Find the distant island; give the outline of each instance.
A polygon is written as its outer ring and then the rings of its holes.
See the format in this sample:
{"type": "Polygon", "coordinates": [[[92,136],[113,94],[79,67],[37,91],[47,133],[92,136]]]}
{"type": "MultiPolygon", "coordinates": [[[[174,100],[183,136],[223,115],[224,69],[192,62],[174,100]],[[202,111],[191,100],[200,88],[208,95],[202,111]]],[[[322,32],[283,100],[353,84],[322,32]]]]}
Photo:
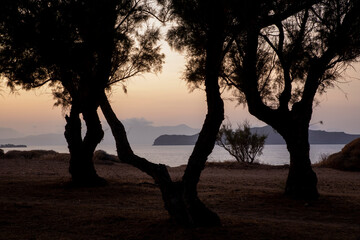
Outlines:
{"type": "Polygon", "coordinates": [[[162,135],[155,139],[153,145],[195,145],[196,142],[198,138],[199,134],[194,134],[196,135],[162,135]]]}
{"type": "MultiPolygon", "coordinates": [[[[353,134],[349,134],[342,132],[330,132],[319,130],[309,130],[309,140],[310,144],[346,144],[355,139],[360,137],[360,135],[353,134]]],[[[197,142],[198,134],[193,135],[162,135],[155,139],[153,144],[154,146],[163,145],[193,145],[197,142]]],[[[274,130],[269,126],[262,127],[257,127],[251,128],[251,132],[256,132],[259,134],[265,134],[268,136],[266,140],[265,144],[274,145],[281,145],[285,144],[284,139],[274,130]]]]}
{"type": "Polygon", "coordinates": [[[0,144],[0,148],[26,148],[27,146],[26,145],[22,145],[8,144],[0,144]]]}

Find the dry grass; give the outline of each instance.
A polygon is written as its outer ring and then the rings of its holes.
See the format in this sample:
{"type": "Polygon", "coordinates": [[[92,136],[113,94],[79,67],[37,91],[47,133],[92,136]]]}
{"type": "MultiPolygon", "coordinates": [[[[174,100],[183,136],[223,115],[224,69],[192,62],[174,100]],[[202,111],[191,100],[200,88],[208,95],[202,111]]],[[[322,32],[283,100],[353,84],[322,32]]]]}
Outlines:
{"type": "Polygon", "coordinates": [[[96,151],[95,151],[93,160],[94,160],[95,163],[104,164],[110,164],[110,165],[114,163],[115,162],[120,162],[117,156],[109,154],[106,152],[102,150],[98,150],[96,151]]]}
{"type": "Polygon", "coordinates": [[[322,167],[326,167],[340,170],[351,171],[360,171],[360,138],[358,138],[346,145],[345,146],[340,152],[327,156],[322,156],[321,161],[320,159],[319,163],[315,164],[315,166],[322,167]]]}
{"type": "MultiPolygon", "coordinates": [[[[0,158],[11,159],[51,159],[55,161],[69,161],[71,156],[67,153],[59,153],[55,151],[51,150],[31,150],[27,151],[11,150],[4,154],[0,148],[0,158]]],[[[102,164],[112,164],[115,162],[120,162],[117,156],[109,154],[102,150],[98,150],[94,152],[94,156],[93,159],[95,163],[102,164]]]]}
{"type": "Polygon", "coordinates": [[[37,150],[23,151],[15,150],[11,150],[7,152],[6,152],[3,157],[7,159],[15,159],[20,158],[27,159],[40,158],[44,157],[48,158],[58,154],[58,153],[52,150],[37,150]]]}
{"type": "MultiPolygon", "coordinates": [[[[209,164],[202,174],[199,186],[199,195],[206,205],[219,214],[223,226],[214,228],[182,228],[171,222],[163,206],[160,191],[149,176],[130,166],[120,163],[95,165],[99,174],[111,183],[106,187],[90,188],[74,188],[69,186],[68,162],[63,159],[45,158],[23,159],[1,159],[0,164],[0,239],[121,239],[177,239],[181,240],[210,239],[300,239],[337,239],[360,240],[360,174],[353,172],[345,172],[324,168],[315,168],[319,181],[318,186],[321,196],[319,200],[313,202],[295,201],[284,196],[283,191],[288,170],[287,168],[258,165],[249,166],[232,165],[232,163],[218,164],[209,164]]],[[[185,166],[169,169],[171,176],[181,177],[185,166]]]]}
{"type": "Polygon", "coordinates": [[[249,163],[243,162],[229,161],[225,161],[223,162],[207,162],[206,165],[207,168],[213,168],[232,169],[258,169],[256,170],[263,169],[288,169],[289,167],[289,165],[275,165],[277,166],[264,164],[256,163],[249,163]]]}

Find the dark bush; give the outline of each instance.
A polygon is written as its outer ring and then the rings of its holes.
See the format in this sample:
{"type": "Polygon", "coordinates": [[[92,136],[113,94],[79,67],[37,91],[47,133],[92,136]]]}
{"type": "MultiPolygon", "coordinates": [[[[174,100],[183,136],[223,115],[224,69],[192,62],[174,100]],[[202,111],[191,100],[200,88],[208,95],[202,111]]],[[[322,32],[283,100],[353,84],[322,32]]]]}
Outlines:
{"type": "Polygon", "coordinates": [[[346,145],[344,147],[340,152],[332,154],[327,157],[322,158],[319,163],[315,164],[315,166],[332,168],[340,170],[351,171],[360,171],[360,138],[354,140],[346,145]]]}
{"type": "Polygon", "coordinates": [[[117,156],[109,154],[106,152],[102,150],[99,150],[95,151],[93,159],[95,163],[106,164],[113,164],[115,162],[120,162],[117,156]]]}
{"type": "Polygon", "coordinates": [[[217,144],[222,147],[239,162],[252,163],[256,160],[256,157],[261,155],[264,147],[265,141],[267,137],[266,135],[261,135],[256,133],[252,133],[249,124],[246,120],[242,125],[238,124],[238,129],[233,130],[230,123],[224,124],[219,131],[217,139],[217,144]]]}
{"type": "Polygon", "coordinates": [[[11,150],[4,154],[4,158],[11,159],[21,158],[26,159],[40,158],[40,157],[52,155],[51,156],[57,155],[58,153],[52,150],[37,150],[23,151],[15,150],[11,150]]]}

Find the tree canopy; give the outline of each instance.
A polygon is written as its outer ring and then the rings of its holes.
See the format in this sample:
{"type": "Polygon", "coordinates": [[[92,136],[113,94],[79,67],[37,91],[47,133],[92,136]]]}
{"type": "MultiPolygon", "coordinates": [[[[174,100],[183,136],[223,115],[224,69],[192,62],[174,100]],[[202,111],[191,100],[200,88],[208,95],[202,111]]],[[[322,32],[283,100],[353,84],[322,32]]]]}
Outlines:
{"type": "Polygon", "coordinates": [[[103,138],[103,132],[97,110],[104,89],[110,89],[111,85],[125,80],[138,74],[151,71],[160,71],[164,57],[157,45],[159,38],[159,30],[146,22],[152,14],[156,14],[155,5],[150,1],[143,0],[131,1],[123,1],[111,0],[103,2],[97,1],[71,0],[67,1],[29,0],[7,1],[1,15],[0,64],[0,72],[8,81],[8,85],[13,89],[18,85],[26,89],[31,89],[49,83],[53,90],[54,96],[57,101],[55,105],[67,106],[71,109],[66,119],[67,123],[65,133],[71,155],[70,169],[73,179],[78,175],[78,179],[89,178],[97,178],[92,161],[92,155],[97,145],[103,138]],[[80,113],[82,115],[87,127],[86,135],[82,138],[81,129],[80,113]]]}
{"type": "Polygon", "coordinates": [[[179,26],[169,31],[168,38],[171,44],[175,49],[187,51],[188,60],[185,77],[193,86],[197,87],[202,84],[206,83],[206,49],[208,44],[214,45],[214,36],[205,34],[211,25],[204,23],[204,19],[211,18],[223,29],[217,33],[218,41],[222,41],[221,45],[220,74],[223,86],[233,90],[240,103],[246,103],[251,114],[275,128],[286,140],[291,157],[288,183],[286,192],[297,197],[314,198],[318,196],[316,186],[317,178],[311,167],[309,155],[308,130],[315,94],[323,92],[332,85],[341,72],[342,67],[356,60],[359,55],[359,14],[359,1],[328,0],[324,1],[258,1],[249,2],[229,1],[174,1],[174,4],[185,4],[189,14],[181,10],[175,13],[182,16],[179,26]],[[208,6],[216,6],[214,12],[207,10],[208,6]]]}
{"type": "Polygon", "coordinates": [[[359,56],[360,40],[359,17],[359,1],[349,1],[327,0],[306,7],[297,13],[264,27],[260,15],[258,2],[253,2],[252,7],[253,16],[249,19],[249,26],[242,31],[235,34],[233,46],[227,55],[224,79],[229,86],[235,89],[240,102],[246,102],[250,113],[273,127],[285,139],[290,155],[290,169],[286,189],[287,194],[297,198],[317,198],[318,194],[316,187],[317,179],[316,174],[312,171],[309,153],[308,129],[312,114],[316,93],[321,93],[334,84],[341,72],[348,64],[357,60],[359,56]]]}
{"type": "Polygon", "coordinates": [[[282,109],[286,111],[290,110],[295,103],[301,101],[308,104],[312,104],[315,91],[322,93],[336,81],[344,68],[359,58],[359,30],[358,26],[359,18],[356,13],[359,5],[358,1],[322,1],[322,2],[307,8],[281,21],[276,22],[266,28],[262,28],[259,21],[254,17],[254,25],[246,33],[242,32],[237,34],[234,46],[229,53],[229,58],[225,69],[224,78],[229,85],[238,89],[239,101],[245,101],[243,93],[247,92],[250,85],[248,78],[244,76],[246,62],[249,58],[249,46],[251,42],[256,53],[253,65],[256,66],[255,72],[257,92],[252,92],[253,98],[257,95],[270,109],[282,109]],[[254,34],[254,38],[250,40],[250,34],[254,34]]]}
{"type": "MultiPolygon", "coordinates": [[[[72,88],[74,93],[80,85],[80,81],[90,81],[95,77],[97,82],[103,81],[101,85],[108,87],[112,84],[120,82],[143,72],[160,71],[164,56],[160,51],[160,47],[156,45],[159,38],[159,30],[146,24],[150,11],[155,11],[148,1],[109,1],[105,2],[73,0],[69,1],[47,1],[17,0],[4,3],[1,36],[0,69],[3,76],[9,80],[8,85],[13,88],[18,84],[28,89],[44,85],[48,82],[54,84],[59,81],[67,86],[66,93],[72,88]],[[105,65],[111,68],[111,78],[101,79],[101,72],[105,65]],[[93,74],[98,76],[89,76],[89,68],[93,70],[93,74]]],[[[56,91],[56,97],[60,97],[60,103],[69,105],[69,101],[61,100],[65,95],[56,91]]]]}

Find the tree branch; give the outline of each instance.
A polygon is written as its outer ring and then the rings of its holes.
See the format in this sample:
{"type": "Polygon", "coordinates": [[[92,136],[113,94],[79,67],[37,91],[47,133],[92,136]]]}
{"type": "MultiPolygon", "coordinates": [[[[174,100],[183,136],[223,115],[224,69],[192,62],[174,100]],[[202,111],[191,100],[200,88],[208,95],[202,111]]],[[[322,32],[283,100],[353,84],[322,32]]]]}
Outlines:
{"type": "Polygon", "coordinates": [[[118,26],[115,27],[115,31],[119,31],[118,30],[123,23],[130,17],[130,15],[136,11],[136,8],[138,4],[141,0],[137,0],[139,1],[135,2],[135,4],[130,10],[128,13],[121,21],[118,25],[118,26]]]}
{"type": "Polygon", "coordinates": [[[287,3],[288,8],[283,11],[283,12],[268,16],[262,19],[263,20],[259,22],[259,25],[260,29],[270,26],[278,22],[280,22],[302,10],[307,9],[316,4],[321,2],[321,0],[308,0],[304,1],[301,1],[294,3],[294,1],[289,1],[292,3],[287,3]]]}
{"type": "Polygon", "coordinates": [[[38,84],[33,83],[29,84],[31,85],[31,88],[37,88],[43,86],[49,82],[53,81],[55,79],[51,79],[51,78],[43,82],[38,84]]]}

